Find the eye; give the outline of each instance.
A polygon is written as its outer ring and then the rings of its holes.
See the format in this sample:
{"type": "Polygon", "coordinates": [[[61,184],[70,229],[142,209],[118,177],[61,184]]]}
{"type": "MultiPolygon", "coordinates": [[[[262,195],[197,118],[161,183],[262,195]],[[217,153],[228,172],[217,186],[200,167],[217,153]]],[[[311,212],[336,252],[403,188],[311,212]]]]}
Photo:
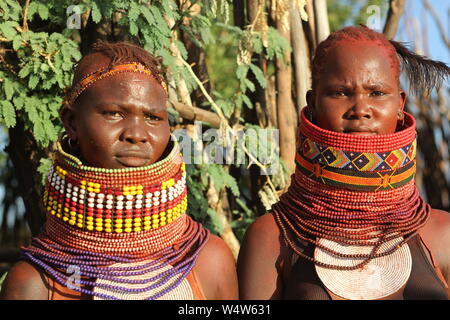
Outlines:
{"type": "Polygon", "coordinates": [[[333,91],[331,94],[331,96],[336,97],[343,97],[347,96],[347,93],[344,91],[338,90],[340,91],[333,91]]]}
{"type": "Polygon", "coordinates": [[[162,118],[153,114],[149,113],[145,115],[147,120],[152,121],[158,121],[162,120],[162,118]]]}
{"type": "Polygon", "coordinates": [[[122,113],[118,111],[114,111],[113,110],[109,111],[105,111],[104,110],[103,115],[109,118],[117,119],[122,118],[122,113]]]}
{"type": "Polygon", "coordinates": [[[385,93],[381,91],[377,90],[371,92],[371,96],[377,96],[375,97],[384,96],[385,94],[385,93]]]}

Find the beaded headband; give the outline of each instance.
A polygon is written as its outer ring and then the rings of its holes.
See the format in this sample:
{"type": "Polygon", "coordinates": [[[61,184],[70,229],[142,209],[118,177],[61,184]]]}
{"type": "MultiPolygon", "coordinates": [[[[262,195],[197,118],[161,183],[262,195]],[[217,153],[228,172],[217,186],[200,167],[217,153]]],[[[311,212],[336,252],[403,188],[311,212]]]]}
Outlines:
{"type": "Polygon", "coordinates": [[[405,130],[392,134],[375,136],[357,136],[329,131],[318,127],[309,121],[306,115],[308,111],[306,107],[302,112],[298,136],[299,140],[297,148],[296,160],[297,168],[309,177],[326,184],[338,187],[343,187],[351,190],[372,191],[391,189],[403,186],[414,178],[416,168],[415,159],[416,154],[415,121],[411,115],[405,112],[405,130]]]}
{"type": "Polygon", "coordinates": [[[167,87],[165,83],[157,79],[152,71],[147,68],[143,65],[136,62],[132,62],[132,63],[116,65],[116,66],[104,68],[91,73],[82,78],[70,91],[67,101],[71,106],[75,101],[81,94],[85,90],[97,81],[102,79],[113,75],[119,73],[128,72],[143,73],[151,76],[156,79],[167,93],[167,87]]]}

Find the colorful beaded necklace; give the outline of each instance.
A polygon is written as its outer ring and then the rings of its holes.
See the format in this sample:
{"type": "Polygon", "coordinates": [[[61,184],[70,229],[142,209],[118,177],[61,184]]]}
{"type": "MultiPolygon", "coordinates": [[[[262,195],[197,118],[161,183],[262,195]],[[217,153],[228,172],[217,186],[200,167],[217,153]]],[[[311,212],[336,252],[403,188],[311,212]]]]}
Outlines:
{"type": "Polygon", "coordinates": [[[317,267],[341,270],[354,270],[362,268],[375,258],[389,256],[408,241],[427,221],[431,208],[420,196],[414,182],[416,145],[415,119],[405,112],[405,124],[403,129],[393,134],[372,136],[362,136],[333,132],[317,127],[306,116],[309,111],[307,106],[302,111],[298,135],[296,162],[297,166],[289,189],[272,208],[272,212],[284,239],[290,248],[300,256],[313,262],[317,267]],[[315,257],[311,257],[302,252],[308,243],[328,253],[344,259],[356,259],[361,262],[351,265],[339,265],[320,261],[315,257]],[[354,246],[371,246],[370,253],[343,253],[326,246],[322,239],[333,241],[343,245],[354,246]],[[397,238],[395,245],[385,246],[397,238]]]}
{"type": "Polygon", "coordinates": [[[31,245],[22,249],[24,257],[42,268],[60,284],[67,286],[73,280],[68,270],[77,270],[80,276],[79,286],[71,286],[71,289],[102,299],[115,299],[122,296],[144,295],[146,299],[158,299],[179,286],[193,268],[200,251],[206,242],[209,234],[207,230],[187,216],[187,193],[185,165],[180,154],[178,144],[174,141],[171,151],[167,157],[149,166],[136,168],[108,169],[85,166],[80,160],[64,151],[60,143],[57,143],[52,165],[48,175],[43,199],[47,215],[47,221],[41,234],[33,239],[31,245]],[[144,277],[140,280],[135,277],[140,275],[144,277]],[[154,276],[145,278],[149,273],[154,276]],[[134,285],[139,284],[138,289],[134,285]]]}

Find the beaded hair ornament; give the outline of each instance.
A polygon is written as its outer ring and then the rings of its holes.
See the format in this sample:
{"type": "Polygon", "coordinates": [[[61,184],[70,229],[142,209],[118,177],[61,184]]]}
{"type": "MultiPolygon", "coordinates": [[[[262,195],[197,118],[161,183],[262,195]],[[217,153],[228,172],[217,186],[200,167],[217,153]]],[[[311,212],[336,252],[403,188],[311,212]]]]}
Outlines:
{"type": "Polygon", "coordinates": [[[72,105],[82,92],[95,83],[95,82],[118,73],[130,72],[141,73],[149,75],[153,77],[163,88],[167,93],[167,87],[165,83],[154,76],[153,72],[147,68],[143,65],[137,62],[131,62],[133,63],[121,64],[95,71],[87,75],[80,80],[70,91],[67,100],[70,105],[72,105]]]}
{"type": "Polygon", "coordinates": [[[47,221],[41,234],[33,239],[31,245],[21,250],[25,258],[42,268],[60,284],[93,297],[97,299],[161,299],[174,297],[173,292],[185,292],[184,298],[191,299],[193,294],[186,291],[189,286],[186,278],[194,266],[197,258],[209,235],[208,231],[187,215],[187,192],[185,166],[175,140],[171,151],[167,157],[149,166],[136,168],[112,169],[95,168],[83,165],[79,159],[65,152],[58,142],[54,158],[54,163],[48,174],[44,196],[44,203],[47,213],[47,221]],[[70,272],[75,265],[81,277],[77,284],[71,283],[70,272]]]}
{"type": "MultiPolygon", "coordinates": [[[[292,250],[300,256],[314,263],[321,279],[328,288],[333,287],[324,275],[332,274],[336,279],[340,277],[349,283],[362,276],[364,270],[370,272],[374,267],[386,278],[384,272],[397,263],[404,263],[405,268],[393,268],[396,272],[387,278],[399,281],[387,286],[382,285],[383,290],[366,290],[364,294],[355,294],[360,298],[379,298],[393,292],[407,281],[410,272],[409,261],[411,257],[406,242],[417,234],[418,230],[423,227],[429,217],[430,207],[420,196],[414,182],[415,168],[416,142],[415,119],[405,112],[405,124],[403,129],[393,134],[370,136],[360,136],[328,131],[313,124],[307,117],[308,107],[302,110],[298,134],[299,142],[297,146],[296,169],[289,189],[271,209],[285,241],[292,250]],[[315,254],[311,257],[304,253],[305,244],[315,245],[315,254]],[[353,279],[350,274],[356,275],[353,279]]],[[[351,292],[346,295],[341,291],[337,290],[343,298],[356,298],[351,292]]]]}

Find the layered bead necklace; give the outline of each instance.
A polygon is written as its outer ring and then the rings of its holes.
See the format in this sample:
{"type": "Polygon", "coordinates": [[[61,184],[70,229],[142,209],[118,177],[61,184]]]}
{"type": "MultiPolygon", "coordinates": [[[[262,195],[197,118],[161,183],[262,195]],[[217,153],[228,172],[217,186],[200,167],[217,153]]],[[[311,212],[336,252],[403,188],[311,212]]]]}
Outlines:
{"type": "Polygon", "coordinates": [[[402,130],[393,134],[372,136],[359,136],[328,131],[318,127],[307,119],[307,106],[302,112],[298,135],[296,162],[296,168],[290,188],[272,208],[272,212],[279,227],[284,240],[295,253],[322,268],[341,270],[354,270],[361,269],[373,259],[390,255],[404,245],[427,221],[431,208],[420,196],[414,182],[416,146],[415,119],[405,112],[405,124],[402,130]],[[304,249],[308,243],[331,255],[345,259],[355,259],[359,262],[352,264],[333,264],[305,254],[304,249]],[[344,246],[364,246],[372,248],[367,252],[344,252],[328,245],[328,241],[332,241],[344,246]]]}
{"type": "Polygon", "coordinates": [[[60,143],[57,144],[53,165],[48,175],[43,199],[47,214],[47,221],[41,234],[33,239],[31,245],[22,249],[24,257],[42,268],[60,284],[80,292],[102,299],[118,299],[125,296],[135,299],[157,299],[163,297],[183,283],[194,266],[200,251],[206,242],[209,232],[187,215],[187,192],[185,167],[177,143],[174,141],[172,149],[167,157],[149,166],[137,168],[107,169],[84,166],[80,160],[64,151],[60,143]],[[73,275],[71,271],[76,270],[79,276],[77,285],[73,285],[73,275]]]}

